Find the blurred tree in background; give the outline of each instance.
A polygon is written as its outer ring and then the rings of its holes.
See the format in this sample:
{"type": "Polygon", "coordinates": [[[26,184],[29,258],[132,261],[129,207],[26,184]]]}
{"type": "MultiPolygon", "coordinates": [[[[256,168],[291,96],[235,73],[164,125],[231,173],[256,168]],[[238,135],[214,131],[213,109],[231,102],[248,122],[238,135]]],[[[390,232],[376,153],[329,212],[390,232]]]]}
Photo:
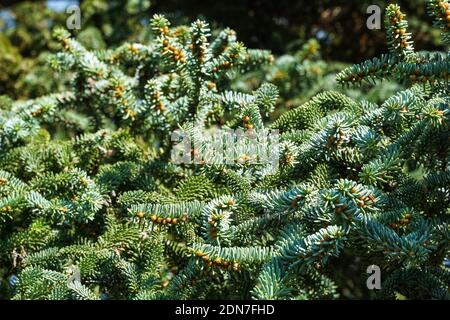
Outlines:
{"type": "MultiPolygon", "coordinates": [[[[65,12],[65,8],[78,1],[4,1],[0,6],[3,10],[0,16],[0,95],[6,94],[14,98],[26,97],[33,98],[54,91],[63,85],[66,79],[62,79],[50,69],[46,63],[49,53],[55,51],[55,43],[51,36],[54,26],[66,26],[66,20],[69,15],[65,12]],[[51,8],[63,9],[56,11],[51,8]],[[42,77],[48,80],[42,82],[42,77]]],[[[146,31],[145,27],[150,16],[149,8],[151,3],[147,0],[112,1],[98,0],[88,0],[80,2],[82,17],[82,30],[71,30],[81,43],[90,49],[102,50],[109,46],[116,45],[126,40],[145,40],[138,35],[146,31]]]]}
{"type": "MultiPolygon", "coordinates": [[[[4,11],[0,20],[0,94],[6,94],[14,98],[21,96],[26,97],[35,97],[46,93],[54,89],[58,86],[58,82],[50,81],[42,81],[39,77],[46,68],[45,61],[49,51],[55,50],[54,43],[51,38],[52,26],[55,24],[61,24],[65,21],[63,15],[55,13],[46,7],[45,2],[24,2],[16,5],[4,11]]],[[[49,75],[50,80],[53,77],[49,75]]]]}

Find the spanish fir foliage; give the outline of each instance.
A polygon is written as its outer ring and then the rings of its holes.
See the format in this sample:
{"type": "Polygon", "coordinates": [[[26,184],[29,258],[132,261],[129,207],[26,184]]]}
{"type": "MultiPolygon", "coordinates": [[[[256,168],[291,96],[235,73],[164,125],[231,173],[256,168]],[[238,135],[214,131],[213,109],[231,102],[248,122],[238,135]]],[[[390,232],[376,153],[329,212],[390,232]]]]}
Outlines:
{"type": "MultiPolygon", "coordinates": [[[[322,92],[270,123],[266,120],[277,109],[278,89],[272,84],[263,84],[252,92],[231,91],[230,80],[273,61],[268,51],[247,49],[230,29],[213,33],[206,22],[196,21],[189,26],[172,27],[166,18],[156,14],[150,24],[155,39],[148,44],[126,43],[112,50],[89,51],[62,29],[55,34],[63,49],[49,61],[55,69],[73,76],[69,90],[29,101],[1,102],[0,119],[0,264],[7,267],[2,279],[0,295],[15,299],[339,299],[349,284],[342,271],[351,268],[357,276],[354,285],[372,298],[394,299],[398,297],[448,299],[450,272],[443,261],[449,257],[450,177],[450,120],[447,55],[415,53],[405,15],[395,4],[386,9],[387,37],[390,53],[347,69],[337,75],[337,82],[349,86],[391,78],[408,86],[381,104],[354,100],[337,91],[322,92]],[[278,166],[273,167],[235,145],[229,146],[236,157],[232,163],[205,162],[199,156],[209,141],[200,132],[218,127],[256,134],[279,130],[278,166]],[[195,161],[179,164],[170,160],[175,143],[172,132],[181,128],[198,144],[188,152],[195,161]],[[366,269],[373,264],[381,268],[381,290],[368,292],[366,269]]],[[[449,36],[447,19],[448,1],[429,1],[429,8],[446,41],[449,36]]]]}

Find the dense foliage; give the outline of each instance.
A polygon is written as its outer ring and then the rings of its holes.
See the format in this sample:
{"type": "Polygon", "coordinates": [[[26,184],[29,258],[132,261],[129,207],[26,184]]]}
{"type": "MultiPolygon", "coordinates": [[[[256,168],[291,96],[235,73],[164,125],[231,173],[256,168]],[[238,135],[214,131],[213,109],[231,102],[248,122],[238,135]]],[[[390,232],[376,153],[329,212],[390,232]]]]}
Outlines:
{"type": "MultiPolygon", "coordinates": [[[[0,273],[0,298],[17,299],[301,299],[369,298],[449,299],[450,270],[444,265],[450,249],[450,161],[449,56],[445,53],[416,52],[405,16],[397,5],[390,5],[385,12],[388,53],[341,70],[335,78],[343,88],[323,91],[329,70],[320,57],[320,45],[314,40],[307,41],[296,53],[276,58],[267,50],[247,49],[232,29],[213,30],[202,19],[187,25],[172,26],[166,16],[156,15],[150,20],[151,42],[127,42],[110,49],[91,49],[59,27],[53,34],[62,49],[48,58],[51,67],[69,82],[59,91],[35,99],[14,101],[3,96],[0,101],[0,273]],[[196,145],[187,152],[194,161],[207,147],[210,140],[203,132],[218,129],[237,129],[249,135],[280,133],[278,147],[272,150],[279,161],[276,168],[236,142],[228,145],[234,161],[230,163],[197,162],[180,164],[173,162],[174,131],[181,128],[196,145]],[[382,102],[354,94],[358,86],[379,85],[379,80],[388,80],[400,90],[382,102]],[[366,286],[367,266],[379,265],[382,276],[381,290],[370,291],[366,286]]],[[[450,38],[450,4],[443,0],[428,0],[428,9],[446,44],[450,38]]]]}

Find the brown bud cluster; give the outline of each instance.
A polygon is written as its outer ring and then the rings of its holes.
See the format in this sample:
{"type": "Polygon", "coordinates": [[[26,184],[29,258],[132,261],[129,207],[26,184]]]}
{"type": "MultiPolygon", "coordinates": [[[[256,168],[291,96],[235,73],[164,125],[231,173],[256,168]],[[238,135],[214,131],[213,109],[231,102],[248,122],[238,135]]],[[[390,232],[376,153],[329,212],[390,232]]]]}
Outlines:
{"type": "Polygon", "coordinates": [[[441,17],[447,28],[450,28],[450,4],[445,1],[439,1],[438,4],[438,6],[441,10],[441,17]]]}
{"type": "Polygon", "coordinates": [[[166,53],[170,53],[174,62],[178,62],[182,63],[186,62],[184,53],[179,49],[171,45],[170,44],[168,40],[169,39],[164,39],[163,42],[163,53],[168,54],[166,53]]]}
{"type": "Polygon", "coordinates": [[[407,226],[411,221],[412,219],[412,214],[408,212],[409,213],[404,214],[402,218],[395,222],[390,223],[389,226],[394,229],[396,229],[407,226]]]}
{"type": "Polygon", "coordinates": [[[6,206],[4,206],[0,211],[0,212],[7,213],[11,213],[12,211],[12,207],[8,205],[6,206]]]}
{"type": "Polygon", "coordinates": [[[223,259],[220,257],[211,258],[209,255],[200,250],[196,252],[197,257],[201,258],[202,260],[207,266],[212,267],[217,267],[224,270],[232,270],[236,271],[240,269],[240,264],[236,261],[232,261],[223,259]]]}
{"type": "Polygon", "coordinates": [[[248,115],[244,115],[243,119],[241,120],[243,120],[243,124],[245,128],[249,130],[253,129],[254,125],[250,123],[250,117],[248,115]]]}
{"type": "MultiPolygon", "coordinates": [[[[179,223],[179,221],[183,221],[184,222],[188,220],[188,218],[187,214],[182,215],[181,218],[171,217],[166,217],[164,218],[155,214],[150,215],[150,219],[153,223],[163,225],[175,225],[179,223]]],[[[135,214],[141,219],[145,217],[145,213],[141,211],[140,211],[135,214]]]]}

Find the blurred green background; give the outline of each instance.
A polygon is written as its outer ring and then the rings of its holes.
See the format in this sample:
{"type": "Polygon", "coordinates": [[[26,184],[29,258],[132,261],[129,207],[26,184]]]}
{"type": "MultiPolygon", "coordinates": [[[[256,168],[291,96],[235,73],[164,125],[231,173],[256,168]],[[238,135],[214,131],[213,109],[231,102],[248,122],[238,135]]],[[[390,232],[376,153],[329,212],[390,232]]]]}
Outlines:
{"type": "MultiPolygon", "coordinates": [[[[214,30],[228,26],[237,32],[238,39],[251,48],[270,49],[276,56],[291,55],[300,63],[303,55],[298,53],[310,39],[317,43],[321,61],[328,65],[322,75],[339,69],[342,63],[356,63],[386,51],[384,30],[369,30],[366,26],[366,21],[369,16],[366,12],[369,5],[378,4],[383,11],[390,1],[376,0],[235,0],[219,1],[191,0],[72,0],[26,1],[2,0],[0,6],[0,95],[6,95],[12,98],[31,98],[61,89],[67,80],[54,73],[50,73],[46,61],[50,52],[55,52],[57,48],[51,37],[51,30],[57,25],[64,25],[69,14],[64,11],[69,5],[76,4],[81,8],[81,29],[72,32],[82,44],[91,49],[113,48],[125,41],[151,42],[147,26],[149,18],[155,13],[163,13],[175,24],[187,24],[197,18],[206,19],[214,30]],[[49,81],[42,81],[44,76],[49,81]]],[[[406,12],[417,50],[443,50],[438,30],[432,28],[432,24],[426,12],[426,0],[407,1],[399,0],[402,10],[406,12]]],[[[281,61],[283,72],[288,72],[291,80],[298,83],[298,66],[285,66],[286,59],[281,61]]],[[[277,70],[272,70],[272,76],[278,78],[277,70]]],[[[295,83],[289,90],[298,90],[295,83]]]]}

